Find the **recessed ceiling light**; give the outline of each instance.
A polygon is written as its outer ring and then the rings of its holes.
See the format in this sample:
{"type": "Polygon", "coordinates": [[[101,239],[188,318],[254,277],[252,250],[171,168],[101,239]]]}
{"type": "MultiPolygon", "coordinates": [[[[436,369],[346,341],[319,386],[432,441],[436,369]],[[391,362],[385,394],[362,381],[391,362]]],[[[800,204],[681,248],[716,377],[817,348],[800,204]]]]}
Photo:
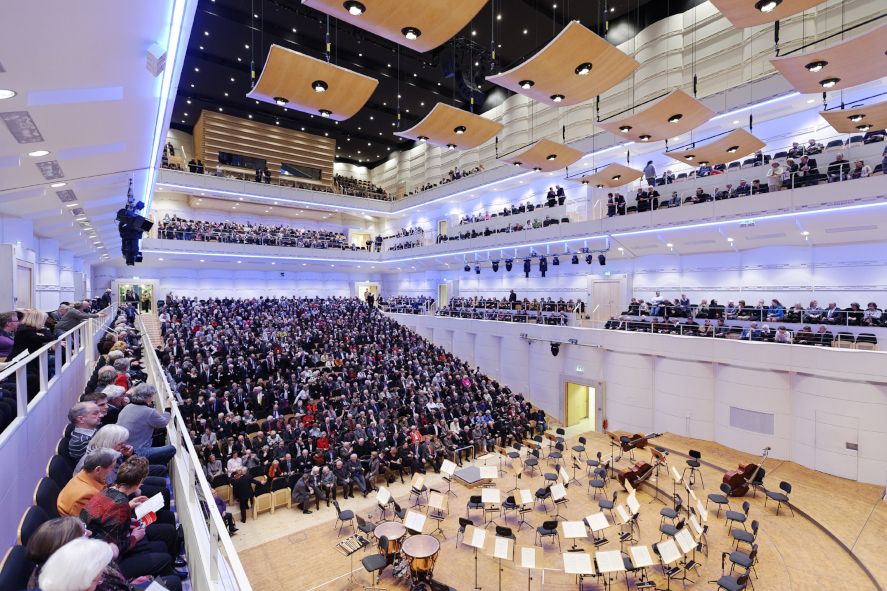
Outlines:
{"type": "Polygon", "coordinates": [[[352,0],[347,0],[343,5],[346,10],[353,16],[358,16],[362,15],[365,11],[365,6],[360,2],[352,0]]]}
{"type": "Polygon", "coordinates": [[[454,128],[454,133],[459,134],[464,134],[466,130],[466,126],[460,125],[454,128]]]}
{"type": "Polygon", "coordinates": [[[0,100],[3,100],[8,99],[13,97],[17,94],[15,91],[7,89],[0,89],[0,100]]]}
{"type": "Polygon", "coordinates": [[[669,248],[673,248],[673,244],[669,242],[665,245],[669,248]]]}
{"type": "Polygon", "coordinates": [[[315,92],[319,93],[323,93],[328,89],[328,85],[325,81],[321,80],[315,80],[312,84],[312,88],[315,92]]]}
{"type": "Polygon", "coordinates": [[[632,126],[628,125],[622,125],[624,126],[620,126],[619,129],[622,133],[626,133],[630,131],[632,128],[632,126]]]}
{"type": "Polygon", "coordinates": [[[806,236],[805,237],[810,235],[810,232],[808,231],[802,231],[801,234],[802,236],[806,236]]]}
{"type": "Polygon", "coordinates": [[[66,183],[64,182],[57,182],[50,185],[51,188],[60,188],[66,186],[66,183]]]}
{"type": "Polygon", "coordinates": [[[557,103],[562,102],[565,98],[565,96],[560,94],[555,94],[550,96],[550,98],[553,102],[557,103]]]}
{"type": "Polygon", "coordinates": [[[37,150],[28,153],[28,156],[33,157],[42,157],[47,155],[51,152],[47,150],[37,150]]]}
{"type": "Polygon", "coordinates": [[[545,158],[549,161],[551,161],[556,160],[557,156],[557,154],[550,154],[545,158]]]}
{"type": "Polygon", "coordinates": [[[418,38],[421,34],[421,32],[418,28],[414,27],[405,27],[401,29],[402,33],[407,40],[414,40],[418,38]]]}
{"type": "Polygon", "coordinates": [[[584,76],[588,75],[591,71],[593,66],[591,62],[586,62],[579,65],[575,68],[575,73],[580,76],[584,76]]]}
{"type": "Polygon", "coordinates": [[[782,0],[759,0],[754,4],[755,8],[764,13],[768,13],[773,11],[780,3],[781,5],[782,0]]]}
{"type": "Polygon", "coordinates": [[[164,261],[164,258],[158,258],[158,261],[164,261]]]}
{"type": "Polygon", "coordinates": [[[865,114],[855,114],[847,117],[852,122],[858,122],[865,118],[865,114]]]}
{"type": "Polygon", "coordinates": [[[668,121],[670,123],[676,123],[680,121],[682,119],[683,115],[679,113],[669,116],[668,121]]]}
{"type": "Polygon", "coordinates": [[[519,86],[523,89],[528,89],[534,86],[534,81],[530,80],[523,80],[519,82],[519,86]]]}
{"type": "Polygon", "coordinates": [[[692,161],[695,157],[695,155],[693,154],[688,154],[683,157],[687,160],[690,161],[692,161]]]}
{"type": "Polygon", "coordinates": [[[328,110],[324,109],[321,109],[319,112],[322,117],[327,118],[331,116],[332,112],[328,110]]]}
{"type": "Polygon", "coordinates": [[[869,124],[863,124],[858,126],[857,125],[857,130],[865,132],[870,130],[873,126],[869,124]]]}
{"type": "Polygon", "coordinates": [[[617,180],[621,179],[621,175],[614,175],[611,180],[617,181],[617,180]]]}
{"type": "Polygon", "coordinates": [[[209,31],[204,31],[204,35],[207,36],[211,35],[210,34],[209,31]]]}
{"type": "Polygon", "coordinates": [[[454,150],[456,147],[456,145],[451,143],[449,144],[447,144],[447,149],[450,150],[454,150]]]}
{"type": "Polygon", "coordinates": [[[824,88],[831,88],[835,86],[842,79],[838,78],[828,78],[820,81],[820,85],[824,88]]]}
{"type": "Polygon", "coordinates": [[[199,262],[205,262],[205,261],[204,259],[200,259],[199,262]]]}
{"type": "Polygon", "coordinates": [[[729,153],[734,153],[738,151],[739,147],[737,146],[732,146],[725,150],[729,153]]]}
{"type": "Polygon", "coordinates": [[[652,138],[650,137],[652,136],[644,134],[646,135],[640,135],[639,138],[642,141],[648,141],[652,138]]]}
{"type": "Polygon", "coordinates": [[[824,60],[816,60],[805,65],[805,68],[809,71],[814,73],[822,70],[829,63],[824,60]]]}
{"type": "Polygon", "coordinates": [[[541,172],[542,171],[541,167],[535,167],[534,166],[533,171],[537,172],[541,172]]]}
{"type": "Polygon", "coordinates": [[[278,96],[273,99],[276,105],[280,106],[284,106],[289,102],[287,98],[278,96]]]}

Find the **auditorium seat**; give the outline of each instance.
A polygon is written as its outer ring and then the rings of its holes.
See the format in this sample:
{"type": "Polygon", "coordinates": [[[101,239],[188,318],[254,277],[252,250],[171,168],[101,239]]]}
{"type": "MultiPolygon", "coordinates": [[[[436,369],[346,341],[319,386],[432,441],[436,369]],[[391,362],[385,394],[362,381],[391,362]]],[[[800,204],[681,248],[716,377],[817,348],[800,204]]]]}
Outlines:
{"type": "Polygon", "coordinates": [[[17,542],[26,546],[34,532],[44,523],[49,520],[49,516],[40,508],[36,506],[31,506],[25,512],[19,524],[17,536],[17,542]]]}
{"type": "Polygon", "coordinates": [[[35,489],[33,502],[37,506],[41,508],[50,518],[54,518],[58,517],[57,502],[60,489],[52,479],[48,477],[43,477],[38,483],[35,489]]]}
{"type": "Polygon", "coordinates": [[[14,591],[27,589],[29,579],[36,565],[27,559],[27,552],[25,547],[21,545],[13,545],[7,552],[0,567],[0,589],[14,591]]]}

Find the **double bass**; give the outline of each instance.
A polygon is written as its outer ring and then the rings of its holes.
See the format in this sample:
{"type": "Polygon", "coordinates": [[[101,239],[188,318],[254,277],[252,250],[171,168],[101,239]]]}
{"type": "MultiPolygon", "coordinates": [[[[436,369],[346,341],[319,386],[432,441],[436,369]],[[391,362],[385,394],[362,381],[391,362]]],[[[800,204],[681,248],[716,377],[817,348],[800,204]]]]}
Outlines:
{"type": "Polygon", "coordinates": [[[750,484],[758,478],[762,480],[765,472],[762,466],[770,451],[771,447],[766,447],[763,451],[761,459],[759,464],[750,463],[746,464],[739,464],[736,470],[726,472],[723,477],[722,482],[728,484],[731,489],[730,496],[737,497],[741,497],[746,495],[749,489],[750,484]]]}
{"type": "Polygon", "coordinates": [[[625,470],[620,470],[617,474],[617,479],[624,488],[626,480],[635,488],[638,488],[639,484],[647,479],[652,474],[653,466],[646,462],[642,461],[637,461],[633,466],[625,470]]]}

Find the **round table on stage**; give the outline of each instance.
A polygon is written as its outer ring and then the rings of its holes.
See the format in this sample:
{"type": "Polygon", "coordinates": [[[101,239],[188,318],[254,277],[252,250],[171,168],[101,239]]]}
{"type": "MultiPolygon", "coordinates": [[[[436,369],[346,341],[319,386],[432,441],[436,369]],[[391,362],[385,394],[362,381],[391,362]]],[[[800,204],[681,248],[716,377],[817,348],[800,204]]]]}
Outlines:
{"type": "Polygon", "coordinates": [[[401,550],[401,546],[403,539],[406,534],[406,528],[401,522],[387,521],[377,525],[374,530],[374,534],[378,540],[384,535],[389,540],[387,554],[395,554],[401,550]]]}
{"type": "Polygon", "coordinates": [[[428,535],[414,535],[404,541],[401,550],[406,557],[410,564],[410,570],[414,577],[419,578],[431,578],[433,570],[440,548],[440,543],[435,537],[428,535]]]}

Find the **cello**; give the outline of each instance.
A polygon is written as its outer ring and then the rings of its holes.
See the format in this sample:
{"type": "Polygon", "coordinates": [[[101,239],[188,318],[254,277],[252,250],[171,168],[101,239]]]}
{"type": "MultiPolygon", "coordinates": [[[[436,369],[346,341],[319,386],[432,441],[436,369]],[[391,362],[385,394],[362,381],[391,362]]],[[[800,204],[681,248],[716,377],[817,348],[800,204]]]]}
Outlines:
{"type": "Polygon", "coordinates": [[[636,488],[652,474],[654,466],[644,461],[637,461],[632,467],[617,472],[617,479],[624,488],[626,480],[630,483],[632,487],[636,488]]]}
{"type": "Polygon", "coordinates": [[[741,497],[746,495],[750,485],[759,476],[759,472],[762,479],[764,474],[763,464],[768,455],[771,448],[766,446],[763,451],[761,459],[759,464],[750,463],[746,464],[739,464],[736,470],[726,472],[723,477],[722,482],[728,484],[731,489],[730,496],[737,497],[741,497]]]}

